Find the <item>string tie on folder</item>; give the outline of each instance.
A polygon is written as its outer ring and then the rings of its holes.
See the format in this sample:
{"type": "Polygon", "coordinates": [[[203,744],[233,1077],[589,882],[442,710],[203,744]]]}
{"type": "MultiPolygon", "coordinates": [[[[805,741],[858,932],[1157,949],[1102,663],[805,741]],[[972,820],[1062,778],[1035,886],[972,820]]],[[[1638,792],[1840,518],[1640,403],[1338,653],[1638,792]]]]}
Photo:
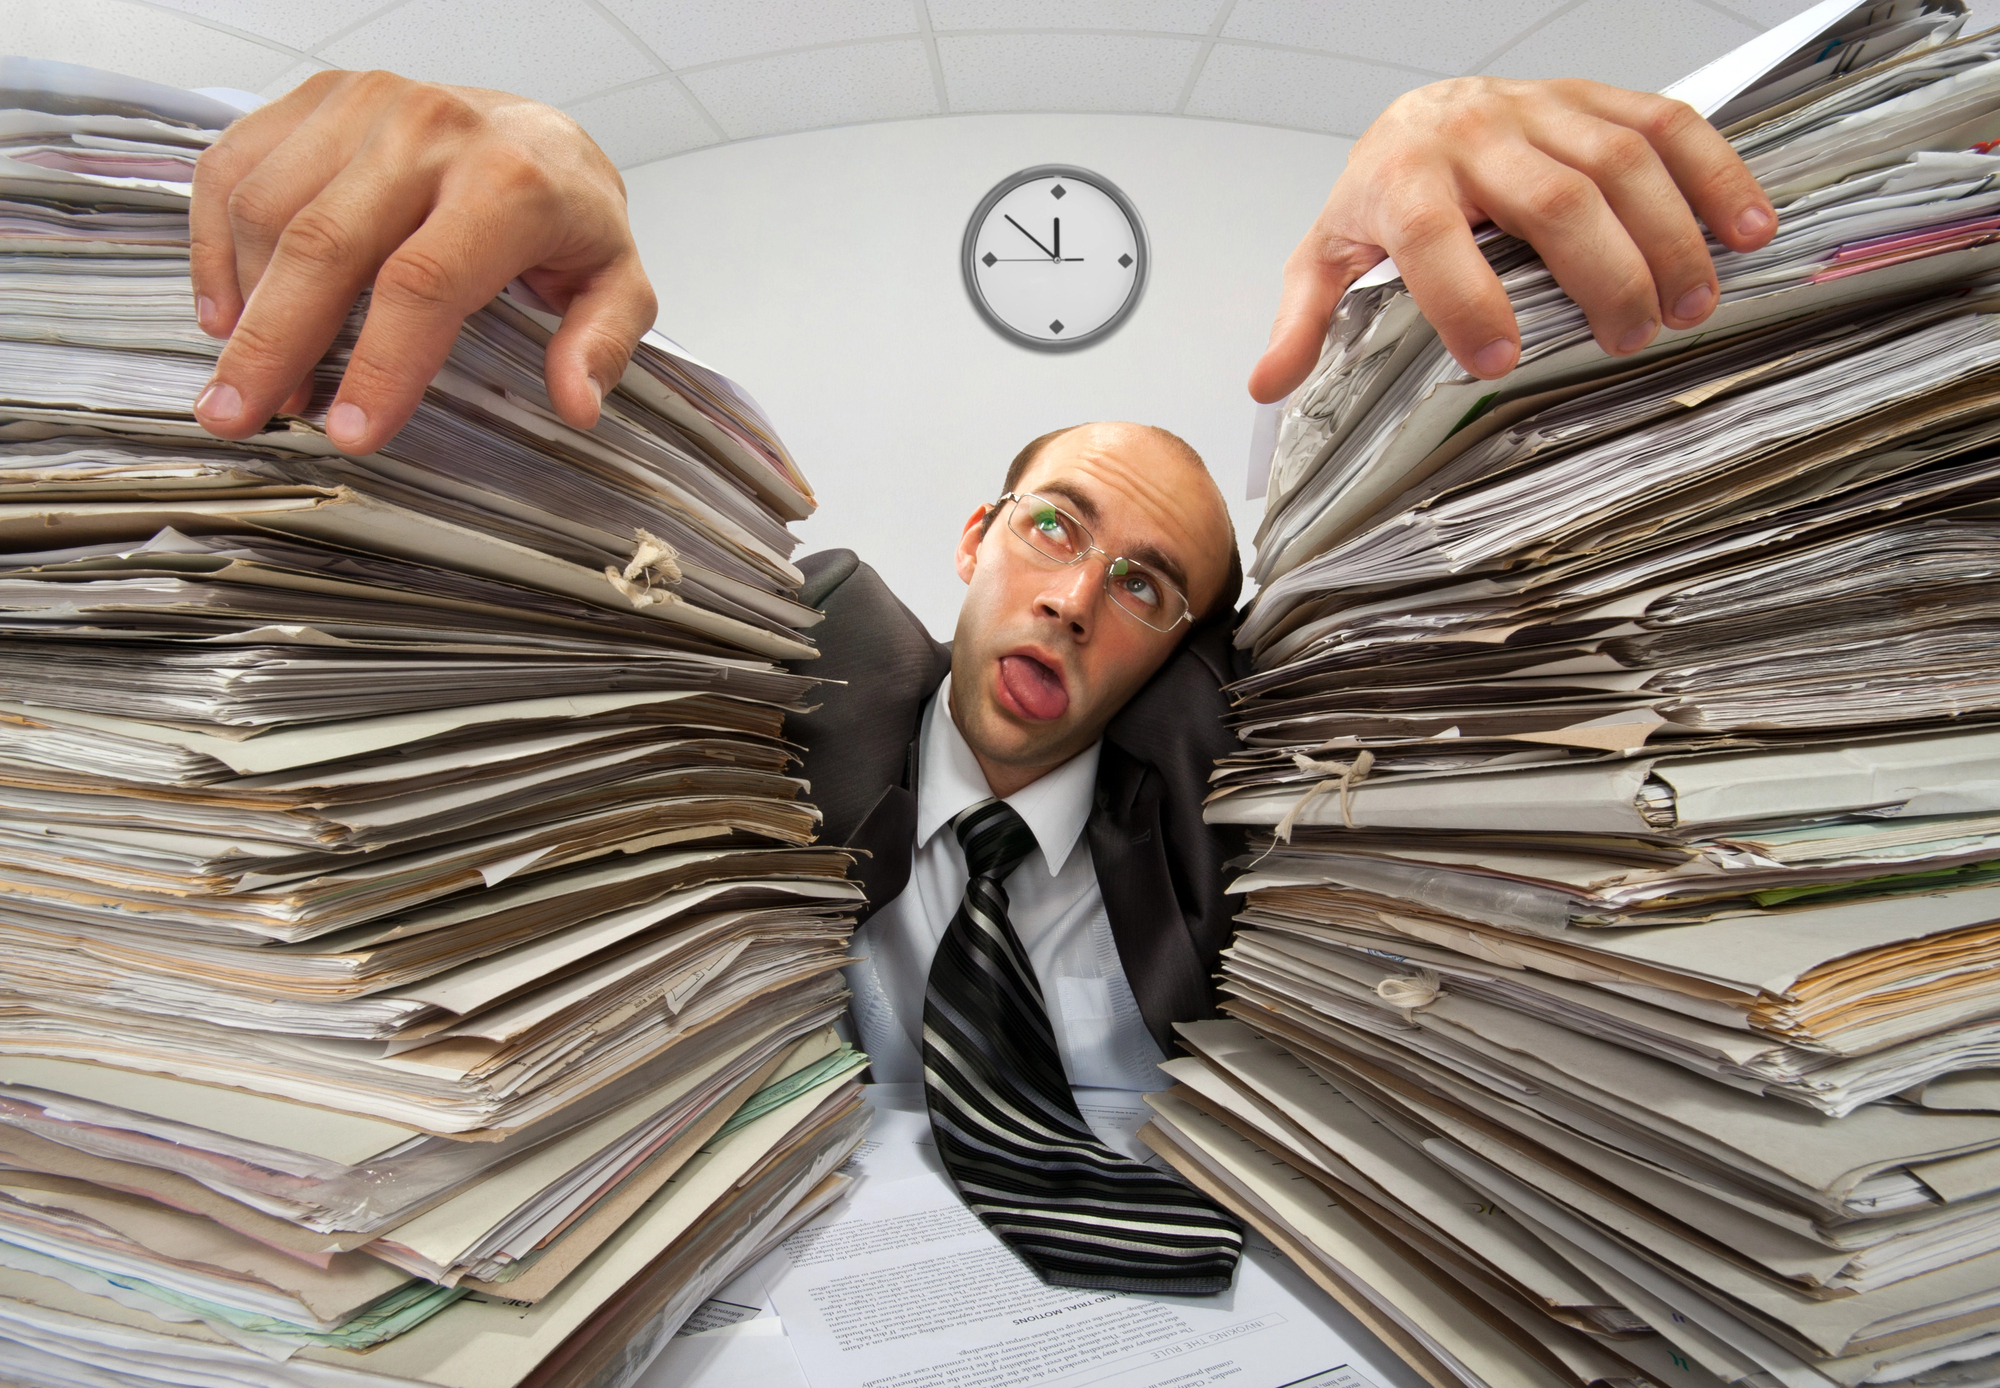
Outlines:
{"type": "Polygon", "coordinates": [[[606,566],[604,573],[608,581],[637,608],[682,601],[671,589],[682,580],[683,574],[678,564],[678,553],[671,545],[640,528],[635,531],[637,543],[633,556],[621,573],[612,566],[606,566]]]}
{"type": "Polygon", "coordinates": [[[1324,778],[1308,789],[1280,820],[1274,831],[1275,839],[1289,843],[1294,826],[1299,817],[1320,797],[1338,791],[1343,825],[1351,829],[1357,827],[1352,815],[1350,796],[1353,788],[1367,777],[1375,761],[1372,751],[1362,749],[1351,763],[1318,761],[1302,753],[1293,754],[1294,763],[1302,771],[1321,774],[1324,778]]]}
{"type": "Polygon", "coordinates": [[[1414,976],[1385,978],[1376,985],[1375,992],[1382,1001],[1401,1013],[1405,1022],[1411,1022],[1415,1012],[1434,1003],[1442,992],[1442,980],[1434,970],[1420,968],[1414,976]]]}

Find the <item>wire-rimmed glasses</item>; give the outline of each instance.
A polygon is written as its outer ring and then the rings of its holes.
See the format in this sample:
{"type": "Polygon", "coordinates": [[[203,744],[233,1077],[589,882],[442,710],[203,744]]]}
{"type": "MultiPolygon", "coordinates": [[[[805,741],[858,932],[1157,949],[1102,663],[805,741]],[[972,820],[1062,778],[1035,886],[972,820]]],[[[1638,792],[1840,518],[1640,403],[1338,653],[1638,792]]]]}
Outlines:
{"type": "Polygon", "coordinates": [[[1149,628],[1164,632],[1191,618],[1188,599],[1178,585],[1157,569],[1138,560],[1113,555],[1095,546],[1089,528],[1063,507],[1036,494],[1008,492],[998,499],[1009,507],[1005,522],[1010,532],[1038,554],[1063,565],[1076,565],[1095,553],[1106,557],[1105,587],[1116,606],[1149,628]]]}

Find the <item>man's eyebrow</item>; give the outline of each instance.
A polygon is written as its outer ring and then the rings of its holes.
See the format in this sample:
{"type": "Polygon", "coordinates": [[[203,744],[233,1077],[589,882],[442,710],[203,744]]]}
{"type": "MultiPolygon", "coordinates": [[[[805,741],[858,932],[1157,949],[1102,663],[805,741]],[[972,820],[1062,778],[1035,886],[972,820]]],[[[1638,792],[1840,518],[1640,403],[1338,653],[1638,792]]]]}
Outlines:
{"type": "MultiPolygon", "coordinates": [[[[1185,571],[1181,564],[1151,544],[1143,543],[1130,548],[1125,557],[1138,561],[1158,570],[1175,583],[1184,596],[1189,592],[1185,571]]],[[[1086,523],[1095,524],[1099,522],[1101,513],[1089,497],[1070,483],[1057,479],[1036,487],[1036,493],[1059,497],[1069,503],[1086,523]]]]}
{"type": "Polygon", "coordinates": [[[1173,582],[1184,597],[1190,593],[1184,570],[1176,561],[1149,543],[1133,546],[1127,556],[1160,571],[1173,582]]]}
{"type": "Polygon", "coordinates": [[[1058,479],[1039,485],[1034,489],[1036,493],[1059,497],[1069,503],[1083,521],[1095,525],[1102,519],[1099,509],[1090,497],[1070,484],[1058,479]]]}

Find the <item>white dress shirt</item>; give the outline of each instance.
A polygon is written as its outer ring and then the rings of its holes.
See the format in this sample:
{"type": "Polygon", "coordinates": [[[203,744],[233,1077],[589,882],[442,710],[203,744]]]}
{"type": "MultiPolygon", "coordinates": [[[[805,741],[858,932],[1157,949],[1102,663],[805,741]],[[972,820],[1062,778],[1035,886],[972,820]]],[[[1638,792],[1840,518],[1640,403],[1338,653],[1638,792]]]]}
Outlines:
{"type": "MultiPolygon", "coordinates": [[[[1007,799],[1033,833],[1037,846],[1002,883],[1009,900],[1009,918],[1037,975],[1065,1071],[1072,1086],[1155,1091],[1173,1082],[1156,1067],[1164,1057],[1144,1021],[1120,961],[1083,829],[1092,805],[1101,743],[1094,745],[1007,799]]],[[[920,720],[916,843],[910,878],[904,890],[865,921],[855,935],[854,952],[862,961],[847,967],[859,1044],[871,1056],[876,1083],[921,1083],[922,1018],[927,980],[935,950],[960,904],[968,875],[963,850],[949,823],[960,811],[993,795],[980,766],[949,713],[949,675],[920,720]]]]}

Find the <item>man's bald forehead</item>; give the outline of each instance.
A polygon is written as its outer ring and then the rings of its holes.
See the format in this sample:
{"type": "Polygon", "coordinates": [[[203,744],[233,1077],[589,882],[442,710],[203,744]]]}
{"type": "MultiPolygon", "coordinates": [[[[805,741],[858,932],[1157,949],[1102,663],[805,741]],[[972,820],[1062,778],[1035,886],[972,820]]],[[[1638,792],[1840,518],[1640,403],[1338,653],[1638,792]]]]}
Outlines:
{"type": "Polygon", "coordinates": [[[1140,440],[1163,449],[1179,460],[1207,474],[1206,463],[1199,453],[1181,437],[1159,426],[1128,421],[1088,421],[1053,430],[1037,437],[1020,450],[1010,465],[1002,491],[1016,491],[1021,479],[1041,456],[1053,445],[1082,431],[1103,431],[1114,440],[1122,434],[1125,441],[1140,440]]]}

